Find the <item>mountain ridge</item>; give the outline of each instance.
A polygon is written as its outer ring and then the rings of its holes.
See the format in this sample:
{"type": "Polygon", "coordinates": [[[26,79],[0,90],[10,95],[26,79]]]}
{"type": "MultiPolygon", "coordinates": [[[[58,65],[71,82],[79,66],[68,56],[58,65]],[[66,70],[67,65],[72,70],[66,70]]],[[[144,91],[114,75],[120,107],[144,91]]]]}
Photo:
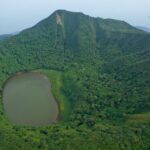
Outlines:
{"type": "MultiPolygon", "coordinates": [[[[115,25],[117,25],[118,22],[119,25],[123,25],[121,26],[124,27],[130,28],[131,31],[130,32],[134,33],[132,32],[145,33],[135,27],[131,25],[124,21],[114,19],[110,19],[108,18],[104,19],[99,17],[93,17],[89,15],[87,15],[81,12],[73,12],[65,10],[57,10],[55,11],[49,16],[38,23],[32,27],[31,28],[35,27],[40,24],[44,22],[49,20],[51,17],[56,16],[56,14],[65,15],[69,14],[71,15],[82,16],[86,17],[90,19],[94,19],[98,21],[101,21],[102,25],[101,23],[102,26],[105,30],[105,26],[104,28],[103,26],[107,25],[109,28],[109,24],[111,24],[111,26],[114,21],[115,25]]],[[[122,32],[120,31],[124,29],[123,28],[122,27],[119,31],[122,32]]],[[[112,29],[112,31],[115,31],[115,29],[112,29]]],[[[116,26],[116,31],[117,31],[117,27],[116,26]]]]}
{"type": "Polygon", "coordinates": [[[121,21],[107,20],[106,18],[106,22],[99,18],[94,18],[89,16],[82,13],[74,13],[67,11],[58,10],[53,13],[47,18],[43,20],[31,28],[25,30],[20,33],[22,34],[26,34],[27,37],[28,35],[28,41],[33,35],[37,35],[34,38],[35,40],[44,36],[43,39],[49,38],[50,42],[51,40],[51,45],[54,46],[59,45],[55,40],[55,44],[53,39],[59,39],[60,44],[61,42],[61,47],[65,47],[66,44],[71,49],[82,49],[81,42],[79,42],[83,40],[83,47],[85,46],[86,41],[88,41],[92,44],[89,45],[94,45],[99,48],[98,44],[99,46],[100,41],[105,43],[100,45],[105,45],[107,41],[111,40],[113,36],[113,40],[117,41],[122,40],[123,42],[123,38],[126,38],[126,36],[130,36],[128,41],[129,45],[133,46],[132,40],[134,36],[138,36],[135,34],[139,34],[139,37],[138,37],[140,41],[145,40],[150,40],[145,37],[149,37],[149,34],[137,29],[133,27],[128,24],[121,21]],[[60,27],[57,23],[58,12],[62,18],[62,23],[60,27]],[[82,39],[82,37],[86,37],[88,39],[82,39]],[[90,36],[93,39],[89,39],[90,36]]]}

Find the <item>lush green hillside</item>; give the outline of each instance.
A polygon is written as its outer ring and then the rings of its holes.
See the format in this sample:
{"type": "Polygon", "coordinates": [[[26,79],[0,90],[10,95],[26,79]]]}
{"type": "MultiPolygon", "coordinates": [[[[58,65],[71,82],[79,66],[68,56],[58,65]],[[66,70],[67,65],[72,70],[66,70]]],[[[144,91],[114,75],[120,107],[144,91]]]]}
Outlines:
{"type": "Polygon", "coordinates": [[[108,19],[94,18],[80,13],[76,13],[60,10],[55,12],[50,16],[33,27],[24,31],[17,35],[9,38],[0,42],[0,98],[1,102],[0,109],[0,140],[0,149],[26,149],[48,149],[55,150],[59,149],[72,150],[150,150],[150,122],[149,118],[150,106],[150,94],[149,90],[150,82],[150,34],[141,31],[122,21],[108,19]],[[60,103],[60,107],[62,119],[59,123],[43,127],[25,127],[12,125],[5,116],[2,104],[2,88],[5,81],[10,75],[20,71],[30,71],[33,70],[46,73],[54,85],[53,88],[53,93],[60,103]]]}

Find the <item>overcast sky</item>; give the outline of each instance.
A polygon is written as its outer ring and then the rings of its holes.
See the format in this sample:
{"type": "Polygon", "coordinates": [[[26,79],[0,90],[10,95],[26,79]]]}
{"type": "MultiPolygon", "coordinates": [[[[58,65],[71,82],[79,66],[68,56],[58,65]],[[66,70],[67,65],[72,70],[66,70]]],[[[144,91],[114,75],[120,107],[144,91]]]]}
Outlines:
{"type": "Polygon", "coordinates": [[[124,20],[133,25],[143,26],[148,27],[150,28],[150,0],[0,0],[0,34],[10,33],[18,31],[32,26],[38,22],[42,19],[46,18],[48,16],[54,11],[58,9],[64,9],[72,11],[78,11],[83,12],[92,16],[98,16],[104,18],[112,18],[122,20],[124,20]]]}

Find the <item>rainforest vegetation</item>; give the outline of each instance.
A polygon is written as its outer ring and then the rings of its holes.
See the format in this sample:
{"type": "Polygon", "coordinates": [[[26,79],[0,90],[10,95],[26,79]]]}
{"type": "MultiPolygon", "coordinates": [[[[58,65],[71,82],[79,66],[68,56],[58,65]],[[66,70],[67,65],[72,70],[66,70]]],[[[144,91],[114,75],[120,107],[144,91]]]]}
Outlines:
{"type": "Polygon", "coordinates": [[[0,149],[3,150],[93,150],[149,150],[150,148],[150,66],[150,34],[137,29],[123,21],[108,19],[95,18],[79,13],[75,13],[62,10],[58,10],[47,18],[31,28],[27,29],[16,35],[0,41],[0,149]],[[3,86],[6,80],[12,75],[18,72],[29,72],[31,71],[41,72],[47,75],[52,83],[52,92],[59,103],[61,118],[59,122],[46,126],[35,127],[31,126],[21,126],[13,125],[8,119],[4,112],[2,95],[3,91],[3,86]]]}

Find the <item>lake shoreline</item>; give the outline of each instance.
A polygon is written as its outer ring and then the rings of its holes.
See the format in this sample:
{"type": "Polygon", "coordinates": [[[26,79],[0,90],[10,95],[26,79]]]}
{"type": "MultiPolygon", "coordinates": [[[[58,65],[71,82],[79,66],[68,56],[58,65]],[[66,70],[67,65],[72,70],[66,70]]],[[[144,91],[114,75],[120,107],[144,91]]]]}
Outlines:
{"type": "MultiPolygon", "coordinates": [[[[48,125],[54,124],[62,120],[62,117],[60,109],[60,104],[58,100],[56,98],[52,92],[51,88],[52,90],[52,85],[50,80],[48,76],[44,73],[40,72],[35,72],[35,70],[31,70],[33,71],[28,71],[18,72],[12,75],[8,78],[6,80],[3,84],[2,87],[2,95],[3,109],[4,107],[4,98],[3,100],[4,95],[4,91],[5,87],[8,83],[9,82],[16,77],[20,76],[21,75],[29,74],[33,75],[31,74],[36,75],[34,74],[39,75],[41,75],[47,78],[48,82],[49,80],[50,91],[48,91],[52,94],[52,98],[53,97],[55,102],[58,109],[58,113],[56,119],[57,120],[51,123],[47,124],[48,125]]],[[[31,126],[33,125],[28,125],[31,126]]]]}

